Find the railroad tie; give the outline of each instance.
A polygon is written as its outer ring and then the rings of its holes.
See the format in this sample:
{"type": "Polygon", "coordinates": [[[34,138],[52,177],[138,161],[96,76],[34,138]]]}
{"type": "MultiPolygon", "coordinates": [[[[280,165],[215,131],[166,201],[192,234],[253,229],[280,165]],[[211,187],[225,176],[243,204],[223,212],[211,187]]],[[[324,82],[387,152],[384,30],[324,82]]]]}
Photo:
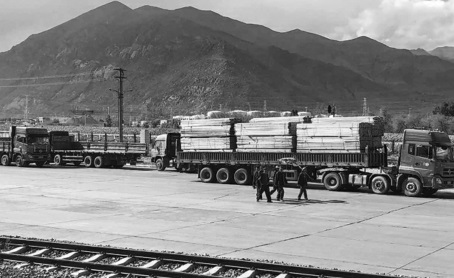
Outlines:
{"type": "Polygon", "coordinates": [[[39,250],[38,250],[35,252],[27,255],[30,256],[39,256],[44,255],[50,252],[50,249],[41,249],[39,250]]]}
{"type": "Polygon", "coordinates": [[[251,278],[255,277],[256,273],[257,273],[255,269],[250,269],[252,270],[249,270],[244,273],[237,278],[251,278]]]}
{"type": "Polygon", "coordinates": [[[188,263],[186,264],[185,264],[174,270],[176,272],[187,272],[191,271],[194,267],[195,265],[192,263],[188,263]]]}
{"type": "Polygon", "coordinates": [[[76,271],[72,273],[71,272],[71,276],[75,277],[75,278],[83,276],[86,276],[90,274],[90,270],[85,269],[81,269],[81,270],[76,271]]]}
{"type": "Polygon", "coordinates": [[[95,262],[104,258],[105,257],[107,256],[104,254],[96,254],[82,261],[83,262],[95,262]]]}
{"type": "Polygon", "coordinates": [[[23,264],[18,264],[14,266],[14,269],[21,269],[22,268],[31,265],[28,263],[21,263],[23,264]]]}
{"type": "Polygon", "coordinates": [[[118,261],[111,264],[112,265],[122,266],[128,264],[134,260],[134,258],[132,257],[127,257],[123,258],[118,261]]]}
{"type": "Polygon", "coordinates": [[[154,269],[158,267],[163,263],[162,260],[156,259],[158,260],[154,260],[140,267],[143,268],[147,268],[154,269]]]}
{"type": "Polygon", "coordinates": [[[201,275],[205,275],[212,276],[219,275],[217,274],[225,269],[225,267],[223,266],[215,266],[204,273],[201,275]]]}
{"type": "Polygon", "coordinates": [[[3,252],[1,253],[8,254],[20,254],[25,252],[29,249],[28,248],[27,246],[20,246],[18,247],[17,247],[11,250],[3,252]]]}
{"type": "Polygon", "coordinates": [[[72,259],[80,254],[80,252],[76,251],[72,251],[74,252],[71,252],[56,258],[56,259],[61,260],[65,259],[69,260],[72,259]]]}
{"type": "Polygon", "coordinates": [[[120,274],[116,273],[112,273],[105,275],[100,278],[115,278],[120,276],[120,274]]]}
{"type": "Polygon", "coordinates": [[[274,278],[291,278],[291,275],[287,273],[282,273],[277,276],[274,278]]]}

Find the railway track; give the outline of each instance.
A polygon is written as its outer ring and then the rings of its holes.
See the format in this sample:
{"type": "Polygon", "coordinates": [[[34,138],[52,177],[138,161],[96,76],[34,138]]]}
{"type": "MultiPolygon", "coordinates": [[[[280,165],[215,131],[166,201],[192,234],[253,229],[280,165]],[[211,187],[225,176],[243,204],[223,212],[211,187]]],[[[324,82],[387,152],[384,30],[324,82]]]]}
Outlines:
{"type": "Polygon", "coordinates": [[[2,260],[16,263],[14,268],[19,268],[34,264],[38,264],[50,273],[59,269],[65,268],[70,269],[72,277],[80,277],[95,274],[99,277],[111,278],[118,277],[146,277],[191,278],[226,277],[237,278],[322,278],[368,278],[391,277],[386,275],[372,274],[334,270],[250,261],[171,253],[134,250],[50,241],[0,237],[0,266],[2,260]]]}

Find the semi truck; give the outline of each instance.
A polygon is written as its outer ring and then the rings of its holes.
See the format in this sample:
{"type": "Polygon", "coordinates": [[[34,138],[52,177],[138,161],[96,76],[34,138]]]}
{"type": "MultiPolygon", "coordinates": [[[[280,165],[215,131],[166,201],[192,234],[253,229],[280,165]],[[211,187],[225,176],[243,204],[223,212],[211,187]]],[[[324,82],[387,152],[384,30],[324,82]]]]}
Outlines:
{"type": "Polygon", "coordinates": [[[188,169],[192,167],[197,169],[198,176],[202,182],[235,183],[241,185],[251,184],[255,167],[260,166],[272,169],[276,166],[283,166],[288,180],[296,180],[301,167],[307,167],[309,173],[320,181],[329,191],[338,191],[348,187],[356,189],[366,186],[376,194],[385,194],[389,191],[403,192],[407,196],[430,196],[440,189],[449,188],[454,188],[454,161],[452,144],[448,135],[442,132],[412,129],[408,129],[403,132],[403,141],[396,165],[388,165],[388,155],[386,146],[380,149],[366,149],[362,152],[352,153],[341,153],[319,152],[297,149],[291,153],[267,152],[219,152],[185,151],[179,147],[180,136],[176,133],[159,135],[151,149],[152,161],[156,162],[158,170],[163,170],[170,165],[174,165],[179,169],[188,169]]]}
{"type": "Polygon", "coordinates": [[[47,130],[43,128],[25,127],[21,127],[11,126],[9,130],[0,132],[0,150],[1,164],[4,166],[8,166],[12,163],[19,167],[27,166],[32,163],[36,164],[36,166],[41,167],[50,159],[50,151],[49,136],[47,130]]]}
{"type": "Polygon", "coordinates": [[[93,142],[95,141],[77,141],[73,135],[66,131],[49,131],[50,153],[50,162],[52,162],[56,165],[61,166],[71,163],[76,166],[78,166],[83,162],[85,167],[94,167],[99,168],[108,167],[121,168],[127,163],[135,165],[138,159],[147,154],[148,145],[144,143],[120,142],[108,142],[106,134],[103,141],[93,142]]]}

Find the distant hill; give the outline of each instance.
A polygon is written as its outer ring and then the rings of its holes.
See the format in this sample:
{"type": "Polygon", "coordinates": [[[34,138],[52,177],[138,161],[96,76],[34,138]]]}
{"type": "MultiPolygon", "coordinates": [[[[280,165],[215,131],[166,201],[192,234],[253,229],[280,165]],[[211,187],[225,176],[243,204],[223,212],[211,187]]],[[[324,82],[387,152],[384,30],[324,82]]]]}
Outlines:
{"type": "Polygon", "coordinates": [[[438,57],[449,61],[454,62],[454,47],[444,46],[446,47],[439,47],[431,51],[430,50],[430,54],[438,57]]]}
{"type": "Polygon", "coordinates": [[[116,67],[126,68],[125,94],[124,99],[126,116],[148,118],[181,114],[204,113],[221,107],[227,109],[262,109],[265,103],[269,110],[316,109],[335,103],[340,113],[360,112],[364,97],[373,110],[384,106],[396,111],[412,107],[413,111],[430,109],[448,96],[454,87],[454,64],[429,55],[416,55],[410,51],[392,48],[366,37],[341,42],[328,39],[318,35],[298,30],[280,33],[259,25],[247,24],[207,11],[202,11],[189,7],[171,11],[148,6],[133,10],[119,2],[111,2],[42,33],[33,35],[9,51],[0,54],[0,97],[1,117],[23,114],[28,94],[30,114],[41,116],[66,113],[74,107],[89,108],[101,113],[115,112],[117,101],[115,92],[118,88],[116,67]]]}

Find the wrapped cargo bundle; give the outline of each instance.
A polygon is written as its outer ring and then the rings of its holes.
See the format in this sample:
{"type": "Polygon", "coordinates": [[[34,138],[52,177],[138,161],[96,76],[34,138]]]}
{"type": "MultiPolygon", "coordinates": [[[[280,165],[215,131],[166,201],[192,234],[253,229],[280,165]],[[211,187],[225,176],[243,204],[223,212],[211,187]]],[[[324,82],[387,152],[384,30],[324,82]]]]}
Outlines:
{"type": "Polygon", "coordinates": [[[294,122],[296,123],[301,122],[301,123],[305,121],[303,120],[309,116],[286,116],[284,117],[268,117],[258,118],[254,118],[249,121],[249,123],[267,123],[276,122],[287,123],[294,122]]]}
{"type": "Polygon", "coordinates": [[[183,151],[231,151],[236,148],[236,142],[234,124],[235,120],[228,118],[216,118],[214,119],[182,120],[180,125],[181,127],[181,147],[183,151]]]}
{"type": "Polygon", "coordinates": [[[296,131],[296,123],[283,122],[277,121],[279,122],[254,122],[238,124],[235,125],[237,140],[237,152],[292,152],[294,144],[293,144],[296,131]]]}
{"type": "Polygon", "coordinates": [[[336,117],[334,118],[316,118],[312,119],[312,123],[306,124],[300,122],[297,126],[297,152],[361,152],[365,151],[366,147],[371,148],[382,148],[381,136],[384,134],[384,126],[380,117],[336,117]]]}

